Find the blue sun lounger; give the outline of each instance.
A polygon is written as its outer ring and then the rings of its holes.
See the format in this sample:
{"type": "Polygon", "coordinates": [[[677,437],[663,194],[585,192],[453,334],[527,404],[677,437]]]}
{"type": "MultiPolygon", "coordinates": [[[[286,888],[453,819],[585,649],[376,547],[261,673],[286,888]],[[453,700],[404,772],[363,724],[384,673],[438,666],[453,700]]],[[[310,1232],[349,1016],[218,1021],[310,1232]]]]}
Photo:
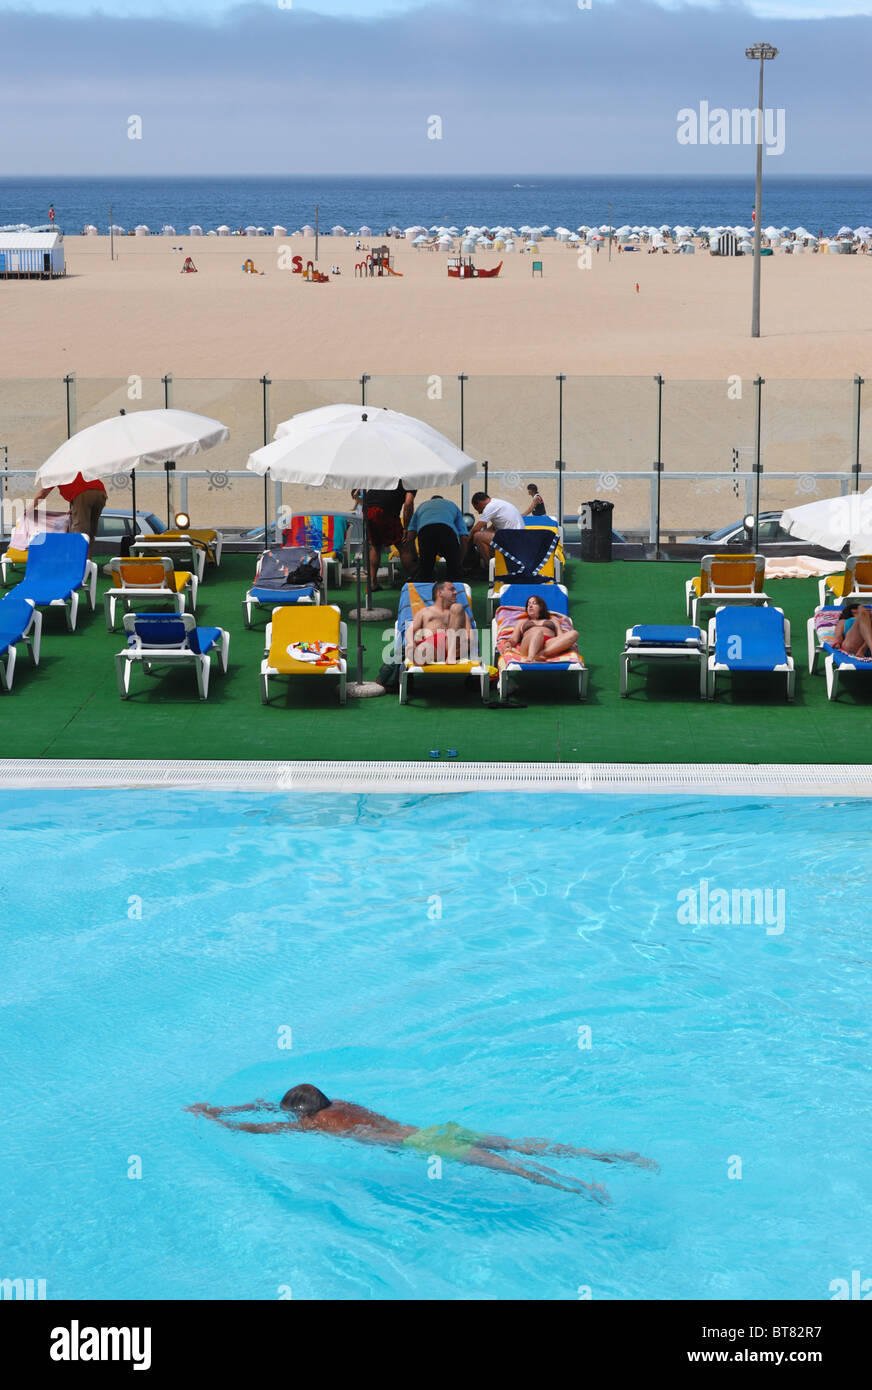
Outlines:
{"type": "Polygon", "coordinates": [[[795,679],[794,663],[790,651],[790,628],[782,610],[775,607],[737,607],[720,607],[709,623],[708,699],[714,701],[718,673],[755,672],[769,672],[786,676],[788,702],[794,699],[795,679]]]}
{"type": "Polygon", "coordinates": [[[654,625],[637,625],[626,631],[625,643],[620,662],[620,694],[622,698],[628,698],[628,677],[630,668],[640,664],[683,661],[698,664],[700,699],[706,699],[708,693],[707,640],[704,632],[698,626],[654,625]]]}
{"type": "Polygon", "coordinates": [[[319,604],[327,599],[322,557],[319,552],[299,546],[281,546],[265,550],[258,559],[254,581],[243,602],[245,628],[252,627],[252,609],[264,610],[271,614],[276,606],[304,604],[319,604]],[[289,578],[303,563],[317,568],[318,578],[302,584],[288,583],[289,578]]]}
{"type": "Polygon", "coordinates": [[[578,646],[553,660],[534,662],[520,660],[511,645],[510,638],[512,627],[521,618],[528,599],[532,596],[541,597],[552,614],[569,618],[569,599],[565,586],[556,583],[545,586],[537,583],[505,585],[500,592],[499,605],[492,622],[492,647],[499,676],[499,696],[501,703],[507,699],[509,678],[530,673],[571,673],[576,681],[579,702],[587,698],[589,674],[578,646]]]}
{"type": "Polygon", "coordinates": [[[479,636],[471,606],[471,590],[467,584],[456,584],[458,599],[468,611],[472,625],[470,650],[467,654],[469,659],[456,662],[438,662],[421,666],[416,665],[413,657],[406,654],[407,629],[420,609],[431,604],[434,584],[430,582],[409,582],[402,586],[394,635],[395,659],[400,666],[399,704],[409,703],[409,679],[413,676],[449,676],[454,677],[472,675],[479,677],[482,702],[488,703],[491,668],[481,664],[479,653],[479,636]]]}
{"type": "Polygon", "coordinates": [[[8,691],[12,690],[17,653],[17,643],[23,641],[29,647],[34,665],[39,663],[42,616],[29,600],[13,593],[0,600],[0,690],[8,691]]]}
{"type": "Polygon", "coordinates": [[[92,612],[95,608],[97,573],[96,565],[88,557],[88,538],[79,532],[59,533],[47,532],[32,540],[28,548],[25,577],[9,593],[30,600],[36,608],[60,606],[64,608],[67,626],[70,631],[75,631],[79,602],[79,592],[85,585],[92,612]]]}
{"type": "Polygon", "coordinates": [[[194,667],[200,699],[207,700],[212,652],[217,653],[222,673],[226,673],[229,653],[229,632],[215,627],[198,627],[193,614],[127,613],[123,620],[128,646],[114,657],[119,693],[122,699],[129,699],[131,671],[134,662],[141,662],[146,674],[151,674],[154,665],[185,664],[194,667]]]}

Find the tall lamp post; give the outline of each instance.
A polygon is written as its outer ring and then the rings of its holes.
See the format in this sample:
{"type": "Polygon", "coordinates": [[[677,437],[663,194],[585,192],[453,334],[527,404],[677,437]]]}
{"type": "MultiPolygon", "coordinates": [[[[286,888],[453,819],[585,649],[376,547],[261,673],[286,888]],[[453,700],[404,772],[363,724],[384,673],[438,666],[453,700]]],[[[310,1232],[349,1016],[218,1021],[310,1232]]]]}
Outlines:
{"type": "Polygon", "coordinates": [[[761,245],[762,217],[761,211],[762,189],[762,173],[764,118],[763,96],[764,76],[764,62],[776,58],[779,51],[769,43],[758,43],[745,50],[746,57],[760,62],[757,137],[756,191],[752,320],[751,337],[760,338],[761,245]]]}

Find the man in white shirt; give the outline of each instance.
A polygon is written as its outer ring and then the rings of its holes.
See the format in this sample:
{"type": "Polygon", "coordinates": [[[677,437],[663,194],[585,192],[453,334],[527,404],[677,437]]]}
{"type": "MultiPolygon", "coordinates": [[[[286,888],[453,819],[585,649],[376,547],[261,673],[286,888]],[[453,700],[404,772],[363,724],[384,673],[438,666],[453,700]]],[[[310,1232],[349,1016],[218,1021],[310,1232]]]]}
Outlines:
{"type": "Polygon", "coordinates": [[[493,554],[492,544],[495,532],[499,530],[522,530],[526,527],[521,512],[511,503],[501,499],[495,499],[483,492],[478,492],[471,499],[473,508],[479,513],[480,519],[473,527],[469,535],[486,567],[493,554]]]}

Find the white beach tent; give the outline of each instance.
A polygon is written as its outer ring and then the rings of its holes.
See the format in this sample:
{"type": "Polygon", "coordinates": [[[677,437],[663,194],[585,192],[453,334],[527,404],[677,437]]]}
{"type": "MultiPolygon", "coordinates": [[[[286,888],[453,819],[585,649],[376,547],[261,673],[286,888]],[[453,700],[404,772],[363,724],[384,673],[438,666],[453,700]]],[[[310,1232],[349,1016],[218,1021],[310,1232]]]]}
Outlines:
{"type": "Polygon", "coordinates": [[[189,235],[193,237],[201,237],[204,235],[202,226],[198,224],[194,224],[189,227],[189,235]]]}
{"type": "Polygon", "coordinates": [[[364,225],[359,228],[357,235],[365,237],[372,235],[372,231],[371,227],[364,225]]]}
{"type": "Polygon", "coordinates": [[[244,228],[245,236],[255,236],[257,233],[257,228],[253,224],[249,224],[244,228]]]}
{"type": "Polygon", "coordinates": [[[275,224],[273,227],[273,236],[277,238],[283,238],[287,236],[287,228],[279,224],[275,224]]]}
{"type": "Polygon", "coordinates": [[[176,237],[176,230],[171,224],[164,224],[161,230],[161,236],[169,236],[176,237]]]}
{"type": "Polygon", "coordinates": [[[331,228],[330,236],[347,236],[348,234],[346,229],[340,225],[337,225],[331,228]]]}
{"type": "Polygon", "coordinates": [[[256,230],[257,236],[262,237],[267,236],[267,229],[262,226],[258,226],[256,230]]]}
{"type": "Polygon", "coordinates": [[[89,224],[85,226],[83,235],[94,236],[99,235],[98,228],[92,224],[89,224]]]}
{"type": "Polygon", "coordinates": [[[145,237],[150,236],[150,228],[145,224],[138,224],[135,229],[135,235],[138,237],[145,237]]]}
{"type": "Polygon", "coordinates": [[[225,224],[223,224],[217,228],[217,235],[220,237],[226,237],[231,235],[231,229],[225,224]]]}
{"type": "Polygon", "coordinates": [[[314,237],[315,233],[315,228],[308,224],[304,224],[301,230],[301,234],[305,237],[314,237]]]}

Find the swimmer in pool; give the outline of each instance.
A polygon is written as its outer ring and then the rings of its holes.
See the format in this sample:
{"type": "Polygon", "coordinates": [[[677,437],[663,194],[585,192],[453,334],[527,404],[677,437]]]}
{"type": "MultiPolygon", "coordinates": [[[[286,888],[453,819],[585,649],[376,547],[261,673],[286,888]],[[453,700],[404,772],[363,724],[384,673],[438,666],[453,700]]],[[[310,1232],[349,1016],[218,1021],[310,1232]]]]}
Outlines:
{"type": "Polygon", "coordinates": [[[330,1134],[397,1149],[409,1148],[455,1161],[491,1168],[565,1191],[588,1195],[602,1203],[611,1201],[602,1184],[588,1184],[566,1177],[540,1164],[522,1165],[500,1156],[504,1152],[532,1155],[582,1156],[606,1163],[626,1162],[657,1171],[658,1164],[635,1153],[600,1153],[539,1139],[509,1140],[499,1136],[476,1134],[453,1122],[421,1129],[399,1123],[356,1104],[339,1100],[330,1101],[318,1088],[305,1083],[289,1090],[278,1105],[262,1100],[236,1107],[215,1107],[201,1102],[188,1108],[192,1113],[204,1115],[231,1129],[255,1133],[283,1133],[299,1129],[330,1134]],[[227,1118],[245,1111],[265,1110],[284,1111],[295,1118],[259,1123],[227,1118]]]}

